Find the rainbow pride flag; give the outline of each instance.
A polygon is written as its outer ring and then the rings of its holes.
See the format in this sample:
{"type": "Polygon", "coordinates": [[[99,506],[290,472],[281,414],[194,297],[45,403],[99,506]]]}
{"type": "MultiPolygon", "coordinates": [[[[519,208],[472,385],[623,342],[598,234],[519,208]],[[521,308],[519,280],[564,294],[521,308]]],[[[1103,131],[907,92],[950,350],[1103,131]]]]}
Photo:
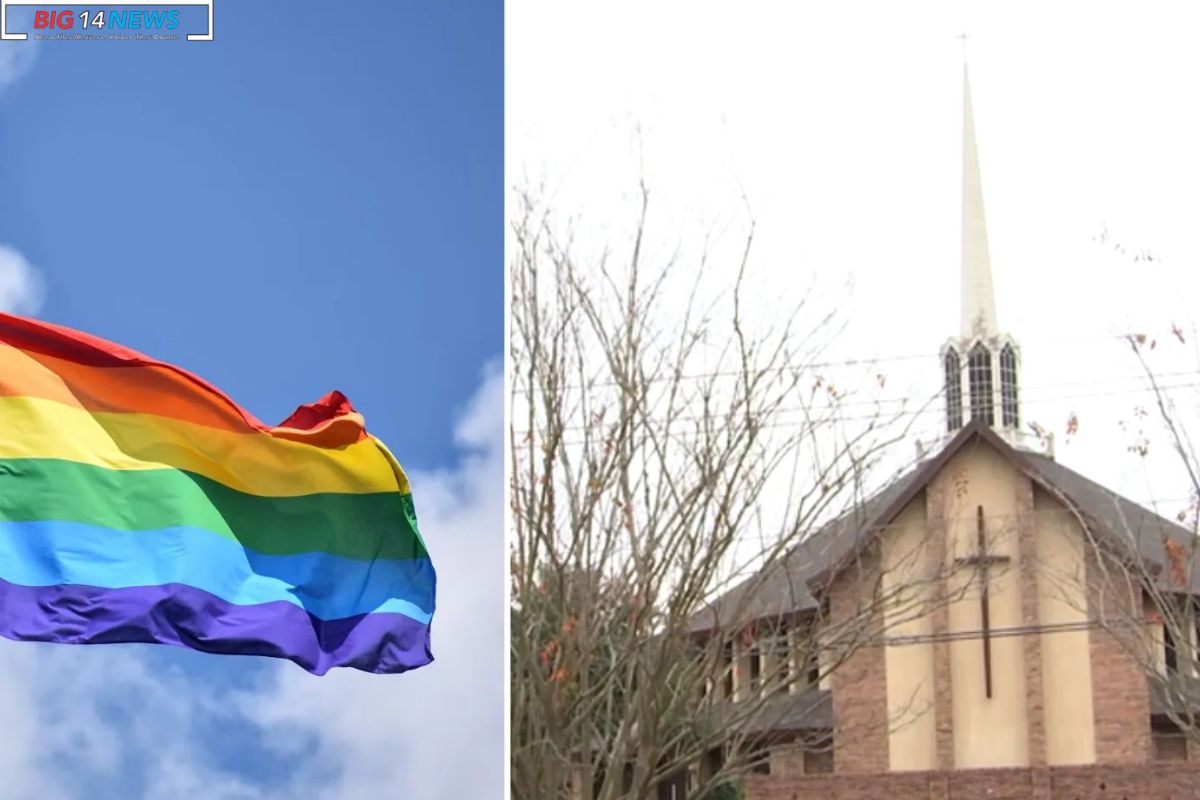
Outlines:
{"type": "Polygon", "coordinates": [[[397,673],[432,662],[429,635],[435,595],[435,572],[418,529],[408,479],[386,446],[366,432],[363,419],[338,391],[299,409],[279,426],[267,427],[213,386],[193,374],[98,338],[50,324],[0,313],[0,635],[10,639],[82,644],[137,642],[173,644],[213,653],[262,655],[290,659],[316,675],[341,665],[377,673],[397,673]]]}

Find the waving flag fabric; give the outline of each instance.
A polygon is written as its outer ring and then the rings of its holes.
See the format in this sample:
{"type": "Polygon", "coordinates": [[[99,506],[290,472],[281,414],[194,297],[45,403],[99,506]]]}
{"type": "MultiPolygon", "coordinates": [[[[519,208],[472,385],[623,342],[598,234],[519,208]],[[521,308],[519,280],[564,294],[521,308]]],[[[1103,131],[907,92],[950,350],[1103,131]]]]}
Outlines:
{"type": "Polygon", "coordinates": [[[302,408],[277,427],[264,425],[207,382],[183,370],[91,336],[45,323],[0,313],[0,635],[11,639],[83,644],[126,642],[168,643],[215,653],[264,655],[290,659],[316,675],[340,665],[378,673],[400,672],[430,663],[429,628],[434,607],[435,573],[419,532],[407,477],[386,446],[365,431],[363,419],[338,391],[302,408]]]}

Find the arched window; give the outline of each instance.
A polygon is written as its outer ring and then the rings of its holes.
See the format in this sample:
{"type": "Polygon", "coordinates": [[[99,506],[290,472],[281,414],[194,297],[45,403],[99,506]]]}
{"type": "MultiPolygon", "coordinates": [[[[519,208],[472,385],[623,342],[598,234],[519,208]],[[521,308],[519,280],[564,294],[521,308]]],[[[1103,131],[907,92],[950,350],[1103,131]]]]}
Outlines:
{"type": "Polygon", "coordinates": [[[1000,353],[1000,374],[1002,409],[1002,419],[1004,427],[1017,427],[1019,423],[1016,355],[1011,345],[1006,345],[1000,353]]]}
{"type": "Polygon", "coordinates": [[[945,392],[947,407],[947,427],[949,432],[953,432],[962,427],[963,423],[962,388],[961,383],[961,366],[958,354],[954,349],[948,349],[944,357],[945,383],[945,392]]]}
{"type": "Polygon", "coordinates": [[[994,424],[994,410],[992,392],[992,378],[990,354],[982,344],[977,344],[970,352],[968,363],[968,380],[969,384],[971,416],[973,420],[980,419],[990,426],[994,424]]]}

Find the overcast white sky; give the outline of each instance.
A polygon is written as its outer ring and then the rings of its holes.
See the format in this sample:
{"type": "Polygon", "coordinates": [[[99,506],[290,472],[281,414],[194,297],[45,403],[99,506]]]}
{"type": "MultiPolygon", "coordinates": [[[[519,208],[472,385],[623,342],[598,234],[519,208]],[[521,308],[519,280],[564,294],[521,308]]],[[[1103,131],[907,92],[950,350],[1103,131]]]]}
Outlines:
{"type": "Polygon", "coordinates": [[[1017,337],[1023,348],[1024,415],[1057,432],[1059,460],[1137,500],[1184,496],[1165,455],[1151,459],[1151,473],[1124,449],[1131,439],[1117,425],[1139,402],[1136,361],[1113,338],[1118,331],[1140,330],[1166,337],[1173,322],[1189,330],[1188,347],[1158,348],[1154,356],[1168,383],[1200,383],[1192,337],[1200,244],[1193,232],[1200,210],[1200,106],[1194,99],[1200,64],[1194,25],[1181,4],[1015,3],[841,3],[837,4],[656,2],[561,3],[554,0],[509,0],[507,23],[506,97],[508,177],[513,186],[545,184],[557,207],[575,215],[596,244],[627,228],[636,177],[643,171],[656,196],[664,244],[693,241],[702,230],[726,231],[730,242],[746,218],[743,191],[758,223],[757,263],[763,300],[797,295],[813,277],[834,290],[852,278],[851,329],[837,344],[842,358],[928,355],[928,359],[886,361],[889,396],[937,388],[936,348],[959,327],[959,286],[962,44],[957,35],[966,32],[1000,326],[1017,337]],[[1124,256],[1097,239],[1105,229],[1127,249],[1124,256]],[[1066,444],[1066,419],[1078,414],[1080,431],[1066,444]],[[1132,258],[1142,248],[1155,254],[1152,263],[1132,258]]]}

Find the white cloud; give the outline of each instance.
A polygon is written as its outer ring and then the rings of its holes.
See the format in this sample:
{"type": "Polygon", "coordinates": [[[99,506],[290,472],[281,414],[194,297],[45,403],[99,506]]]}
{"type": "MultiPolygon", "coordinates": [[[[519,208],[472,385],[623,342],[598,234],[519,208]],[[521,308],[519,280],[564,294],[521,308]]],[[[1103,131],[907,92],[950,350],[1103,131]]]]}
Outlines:
{"type": "Polygon", "coordinates": [[[0,774],[4,775],[4,797],[13,800],[67,800],[110,792],[111,787],[126,785],[134,771],[144,798],[205,796],[221,800],[268,800],[259,788],[226,771],[218,771],[198,757],[205,750],[191,739],[199,717],[221,708],[218,687],[198,685],[177,669],[153,670],[134,647],[85,648],[6,642],[0,645],[0,671],[7,677],[0,688],[0,707],[5,708],[5,724],[0,736],[0,774]],[[114,708],[121,710],[119,719],[113,719],[114,708]]]}
{"type": "MultiPolygon", "coordinates": [[[[31,315],[40,310],[44,297],[44,286],[39,272],[16,250],[0,243],[0,310],[18,314],[31,315]]],[[[0,55],[0,77],[3,73],[3,59],[0,55]]]]}
{"type": "Polygon", "coordinates": [[[468,404],[466,411],[462,414],[455,431],[455,440],[464,447],[487,454],[496,448],[502,448],[502,442],[504,418],[503,389],[503,377],[500,363],[496,361],[485,366],[483,373],[483,385],[468,404]]]}
{"type": "Polygon", "coordinates": [[[299,796],[308,798],[413,797],[431,800],[503,796],[504,591],[502,410],[503,380],[498,365],[489,365],[455,432],[463,454],[458,464],[442,471],[411,474],[421,527],[438,571],[439,599],[432,640],[436,662],[406,675],[378,676],[340,669],[318,679],[287,662],[225,659],[183,659],[161,647],[128,646],[74,647],[0,641],[0,702],[5,722],[0,732],[0,772],[5,800],[67,800],[104,795],[149,799],[202,796],[216,800],[277,800],[299,796]],[[230,764],[229,753],[247,743],[230,764]]]}
{"type": "Polygon", "coordinates": [[[321,754],[332,757],[342,768],[339,778],[318,797],[417,797],[431,800],[503,796],[503,717],[504,661],[503,622],[505,614],[503,524],[503,375],[497,366],[487,368],[482,385],[459,423],[456,439],[470,450],[454,470],[411,475],[421,527],[438,571],[438,604],[433,631],[434,664],[402,676],[375,676],[341,669],[319,679],[292,668],[281,668],[275,689],[245,694],[241,708],[247,717],[270,723],[271,740],[284,750],[294,747],[294,736],[316,732],[321,754]]]}
{"type": "Polygon", "coordinates": [[[31,41],[0,41],[0,92],[20,78],[29,71],[35,59],[37,50],[35,44],[31,41]]]}
{"type": "Polygon", "coordinates": [[[38,650],[33,647],[19,647],[6,643],[0,650],[0,671],[8,677],[0,683],[0,708],[4,709],[5,723],[0,738],[0,775],[5,776],[5,792],[15,800],[23,800],[42,797],[54,800],[65,796],[60,791],[47,785],[39,776],[38,761],[43,751],[38,737],[41,726],[39,720],[39,698],[23,677],[37,675],[38,650]]]}

